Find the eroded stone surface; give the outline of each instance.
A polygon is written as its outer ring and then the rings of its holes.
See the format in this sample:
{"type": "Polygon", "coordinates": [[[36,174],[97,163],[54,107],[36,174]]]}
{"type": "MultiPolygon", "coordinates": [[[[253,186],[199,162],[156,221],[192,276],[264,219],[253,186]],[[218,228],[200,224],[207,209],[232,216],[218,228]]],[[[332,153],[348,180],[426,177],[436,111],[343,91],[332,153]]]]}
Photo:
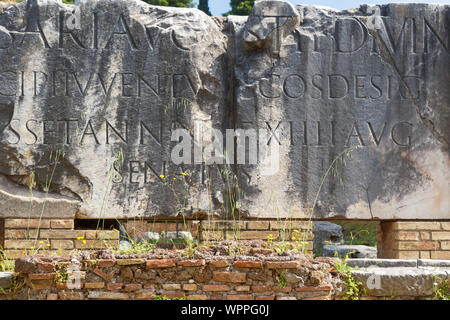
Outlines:
{"type": "Polygon", "coordinates": [[[361,281],[366,287],[367,295],[372,296],[414,296],[423,297],[433,295],[436,281],[446,281],[449,277],[449,270],[444,268],[410,268],[406,267],[394,268],[381,268],[373,266],[365,269],[350,271],[357,281],[361,281]]]}
{"type": "MultiPolygon", "coordinates": [[[[222,206],[219,172],[216,166],[190,165],[175,165],[170,160],[172,130],[185,127],[193,133],[194,121],[201,121],[206,128],[221,128],[225,121],[228,80],[225,57],[227,44],[219,23],[198,10],[149,6],[142,1],[78,1],[76,5],[67,5],[51,0],[31,0],[5,8],[0,13],[0,59],[2,63],[0,74],[0,159],[1,189],[8,189],[9,182],[27,188],[35,182],[34,190],[42,191],[41,198],[56,202],[61,215],[93,218],[108,217],[192,215],[196,212],[214,211],[222,206]]],[[[2,209],[0,215],[4,217],[21,215],[14,206],[18,201],[16,196],[1,192],[2,209]]]]}
{"type": "Polygon", "coordinates": [[[16,208],[26,208],[25,193],[32,186],[37,195],[30,215],[37,215],[45,202],[45,215],[87,218],[112,218],[170,216],[205,217],[206,213],[222,213],[224,208],[235,204],[240,214],[257,217],[380,219],[449,219],[450,215],[448,184],[450,180],[449,133],[449,5],[393,4],[340,11],[325,7],[295,6],[283,1],[259,1],[249,17],[210,18],[199,10],[150,6],[138,0],[94,1],[82,0],[73,6],[53,0],[29,0],[18,4],[1,4],[0,11],[0,187],[1,217],[26,216],[16,208]],[[261,140],[279,159],[263,154],[256,165],[207,165],[203,164],[175,165],[170,158],[175,141],[171,141],[171,132],[183,127],[194,134],[196,121],[203,124],[203,129],[259,129],[266,134],[261,140]],[[261,164],[269,159],[269,166],[261,164]]]}
{"type": "Polygon", "coordinates": [[[380,6],[363,5],[358,9],[340,11],[324,7],[296,6],[302,24],[281,38],[276,56],[267,46],[254,46],[249,50],[248,28],[254,29],[255,19],[264,20],[257,5],[247,21],[231,17],[235,38],[235,75],[237,79],[236,98],[236,128],[245,129],[257,128],[269,132],[267,143],[280,156],[279,168],[275,167],[274,174],[266,174],[272,170],[261,164],[237,167],[241,193],[240,210],[250,215],[267,217],[280,216],[286,217],[321,218],[339,217],[361,219],[448,219],[450,215],[448,184],[450,174],[449,143],[450,139],[449,106],[449,77],[450,61],[448,37],[449,31],[449,5],[401,4],[391,4],[380,6]]]}

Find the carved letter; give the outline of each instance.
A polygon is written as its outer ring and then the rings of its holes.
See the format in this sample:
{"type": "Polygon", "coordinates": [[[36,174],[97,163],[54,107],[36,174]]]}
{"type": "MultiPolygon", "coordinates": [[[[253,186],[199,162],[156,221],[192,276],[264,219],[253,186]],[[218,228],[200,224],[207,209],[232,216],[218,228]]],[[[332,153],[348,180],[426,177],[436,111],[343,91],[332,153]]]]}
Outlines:
{"type": "Polygon", "coordinates": [[[367,32],[365,28],[361,22],[356,18],[345,18],[341,19],[337,19],[335,26],[334,38],[335,40],[335,48],[336,52],[343,53],[351,53],[356,51],[360,49],[364,44],[366,40],[367,36],[367,32]]]}
{"type": "Polygon", "coordinates": [[[283,88],[286,95],[290,98],[296,99],[302,97],[304,94],[306,90],[306,85],[304,79],[300,76],[296,74],[292,74],[292,75],[287,76],[284,82],[283,88]]]}
{"type": "MultiPolygon", "coordinates": [[[[399,142],[398,137],[395,137],[396,129],[398,129],[398,126],[405,125],[411,128],[413,127],[413,124],[406,122],[399,122],[392,127],[391,133],[391,137],[394,143],[399,146],[404,147],[411,147],[411,135],[408,135],[407,138],[407,144],[399,142]]],[[[404,133],[403,129],[402,131],[401,129],[401,133],[404,133]]]]}
{"type": "Polygon", "coordinates": [[[135,42],[133,38],[130,30],[122,13],[120,15],[116,23],[113,31],[106,45],[105,44],[105,48],[109,47],[112,43],[115,35],[125,35],[128,41],[129,47],[133,50],[137,50],[137,48],[135,42]],[[119,30],[116,29],[119,28],[119,30]]]}
{"type": "Polygon", "coordinates": [[[350,146],[350,139],[353,137],[357,137],[359,139],[360,145],[365,146],[365,145],[359,130],[357,126],[357,125],[356,121],[353,125],[347,140],[346,146],[350,146]],[[355,132],[356,132],[356,134],[352,133],[355,132]]]}

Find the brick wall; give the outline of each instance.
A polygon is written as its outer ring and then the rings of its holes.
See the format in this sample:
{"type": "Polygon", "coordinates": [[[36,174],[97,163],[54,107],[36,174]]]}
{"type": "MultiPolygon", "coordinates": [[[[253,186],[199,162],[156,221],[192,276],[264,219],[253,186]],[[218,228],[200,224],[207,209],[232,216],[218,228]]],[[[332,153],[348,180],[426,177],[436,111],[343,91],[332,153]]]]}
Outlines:
{"type": "Polygon", "coordinates": [[[433,259],[450,260],[450,222],[446,221],[435,221],[431,222],[419,221],[407,222],[384,222],[380,223],[377,236],[378,244],[378,258],[404,259],[433,259]]]}
{"type": "Polygon", "coordinates": [[[26,283],[23,287],[8,297],[14,299],[39,299],[54,300],[58,299],[123,300],[128,299],[139,300],[154,299],[158,295],[173,298],[185,298],[191,300],[315,300],[325,300],[332,299],[335,292],[335,287],[340,281],[338,275],[329,272],[334,262],[333,258],[319,258],[315,260],[306,255],[294,260],[282,261],[258,257],[213,257],[209,259],[188,260],[180,257],[158,259],[154,258],[140,259],[104,259],[79,261],[80,287],[75,289],[60,281],[62,272],[73,262],[44,256],[24,257],[16,260],[16,272],[18,272],[18,281],[26,283]]]}
{"type": "Polygon", "coordinates": [[[310,221],[288,220],[239,220],[235,221],[215,220],[193,220],[184,222],[182,221],[178,222],[178,226],[174,221],[170,222],[148,221],[130,220],[125,223],[126,230],[132,238],[140,233],[148,231],[157,232],[157,233],[175,231],[188,231],[197,239],[201,242],[215,242],[225,240],[261,240],[268,241],[269,237],[273,239],[272,241],[273,245],[277,245],[280,241],[295,242],[291,237],[296,236],[306,240],[306,244],[308,252],[312,252],[312,224],[310,221]]]}
{"type": "Polygon", "coordinates": [[[119,233],[116,231],[74,230],[74,219],[4,219],[4,247],[7,258],[14,259],[39,249],[39,253],[55,253],[64,254],[68,253],[74,249],[81,249],[85,250],[106,248],[107,247],[114,248],[118,246],[119,233]]]}

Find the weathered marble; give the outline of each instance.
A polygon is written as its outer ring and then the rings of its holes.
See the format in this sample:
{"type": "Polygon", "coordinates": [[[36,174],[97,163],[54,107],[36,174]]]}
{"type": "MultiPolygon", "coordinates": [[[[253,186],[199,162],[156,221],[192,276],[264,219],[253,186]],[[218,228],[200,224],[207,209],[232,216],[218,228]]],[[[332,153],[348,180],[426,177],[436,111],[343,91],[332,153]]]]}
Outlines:
{"type": "Polygon", "coordinates": [[[269,217],[375,219],[450,219],[450,165],[449,152],[450,130],[450,9],[449,5],[393,4],[340,11],[324,7],[294,6],[284,1],[259,1],[249,17],[212,18],[198,10],[151,6],[139,0],[83,0],[68,6],[56,0],[30,0],[17,4],[0,4],[0,217],[37,216],[92,218],[111,218],[171,216],[203,216],[207,214],[224,214],[224,209],[234,204],[242,216],[269,217]],[[193,136],[201,129],[207,147],[217,142],[208,132],[211,128],[223,133],[227,129],[258,129],[265,134],[259,140],[271,148],[262,149],[258,164],[221,164],[220,147],[216,163],[206,163],[202,150],[193,148],[192,158],[196,163],[178,165],[171,161],[172,150],[179,141],[171,141],[171,133],[178,128],[187,129],[193,136]]]}
{"type": "MultiPolygon", "coordinates": [[[[0,129],[2,133],[0,144],[0,174],[29,192],[32,171],[35,173],[36,189],[46,194],[46,186],[50,181],[49,200],[61,195],[66,197],[60,205],[46,208],[44,215],[54,216],[71,214],[81,218],[122,218],[132,216],[161,216],[191,215],[197,212],[214,211],[221,208],[221,184],[217,178],[220,174],[217,167],[197,165],[177,166],[170,162],[172,129],[185,128],[193,131],[195,121],[200,121],[207,128],[221,128],[226,121],[228,74],[226,61],[227,39],[222,33],[220,24],[198,10],[149,6],[145,2],[134,0],[98,1],[78,1],[76,6],[50,0],[29,0],[5,9],[0,15],[0,129]],[[67,198],[79,203],[75,210],[67,198]]],[[[13,195],[9,205],[2,205],[0,216],[17,216],[13,195]]],[[[0,180],[0,196],[4,195],[8,185],[0,180]]]]}
{"type": "Polygon", "coordinates": [[[449,5],[393,4],[378,6],[363,5],[358,9],[339,11],[326,7],[296,6],[300,19],[300,26],[282,24],[283,19],[293,19],[291,14],[282,13],[287,4],[279,1],[257,2],[249,19],[230,18],[235,41],[236,113],[236,127],[241,129],[262,128],[271,133],[267,144],[279,145],[279,171],[272,175],[263,175],[262,164],[237,167],[241,194],[240,210],[253,216],[272,217],[323,218],[338,217],[358,219],[450,219],[450,165],[449,152],[450,130],[450,57],[449,53],[450,9],[449,5]],[[261,32],[259,42],[278,40],[279,46],[254,46],[247,30],[254,29],[255,19],[264,23],[264,6],[270,3],[272,7],[267,19],[274,20],[274,14],[280,18],[279,27],[270,32],[261,32]],[[278,31],[280,36],[272,37],[278,31]]]}

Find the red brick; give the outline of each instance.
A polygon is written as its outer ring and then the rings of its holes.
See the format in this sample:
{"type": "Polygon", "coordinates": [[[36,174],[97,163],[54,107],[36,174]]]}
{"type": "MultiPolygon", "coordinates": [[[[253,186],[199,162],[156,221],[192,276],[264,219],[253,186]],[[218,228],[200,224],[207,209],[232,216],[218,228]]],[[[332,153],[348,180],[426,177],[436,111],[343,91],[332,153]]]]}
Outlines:
{"type": "Polygon", "coordinates": [[[236,261],[233,263],[233,267],[236,268],[262,268],[263,266],[263,262],[261,261],[236,261]]]}
{"type": "Polygon", "coordinates": [[[450,251],[432,251],[431,254],[431,258],[433,259],[450,260],[450,251]]]}
{"type": "Polygon", "coordinates": [[[252,286],[252,291],[256,293],[266,292],[270,292],[272,290],[272,286],[268,285],[255,285],[257,286],[252,286]]]}
{"type": "Polygon", "coordinates": [[[36,265],[38,269],[38,270],[43,271],[54,271],[54,269],[55,265],[53,263],[49,262],[38,262],[36,265]]]}
{"type": "Polygon", "coordinates": [[[224,268],[229,266],[230,265],[230,261],[226,260],[212,260],[209,262],[209,266],[211,267],[218,268],[224,268]]]}
{"type": "Polygon", "coordinates": [[[85,233],[85,231],[77,230],[65,230],[59,229],[57,230],[41,230],[40,235],[41,239],[75,239],[80,237],[84,237],[85,233]]]}
{"type": "Polygon", "coordinates": [[[156,296],[155,292],[137,292],[139,293],[135,293],[134,299],[139,300],[153,300],[156,296]]]}
{"type": "Polygon", "coordinates": [[[75,248],[80,249],[86,250],[95,249],[105,249],[118,247],[118,240],[75,240],[75,248]]]}
{"type": "Polygon", "coordinates": [[[53,279],[51,280],[34,280],[30,281],[30,285],[32,289],[39,290],[47,289],[51,289],[54,283],[53,279]]]}
{"type": "Polygon", "coordinates": [[[84,296],[82,292],[76,292],[66,291],[62,292],[62,291],[57,293],[60,299],[65,300],[84,300],[84,296]]]}
{"type": "Polygon", "coordinates": [[[57,220],[52,220],[50,221],[50,225],[52,229],[73,229],[74,227],[74,220],[72,219],[59,219],[57,220]]]}
{"type": "Polygon", "coordinates": [[[28,235],[26,229],[18,229],[20,230],[12,229],[6,229],[5,231],[4,238],[7,239],[33,239],[37,237],[38,235],[38,229],[28,229],[28,235]]]}
{"type": "Polygon", "coordinates": [[[120,266],[137,265],[146,263],[144,259],[118,259],[120,260],[116,260],[116,264],[120,266]]]}
{"type": "Polygon", "coordinates": [[[176,298],[184,298],[185,296],[185,294],[181,292],[179,293],[167,293],[161,294],[161,296],[166,297],[171,299],[176,298]]]}
{"type": "Polygon", "coordinates": [[[216,292],[220,291],[221,292],[230,291],[230,287],[228,285],[224,285],[212,284],[210,285],[203,285],[203,291],[207,291],[205,292],[212,291],[216,292]]]}
{"type": "Polygon", "coordinates": [[[411,231],[399,231],[393,234],[393,239],[398,240],[413,240],[418,241],[419,239],[419,232],[411,231]]]}
{"type": "Polygon", "coordinates": [[[275,300],[275,295],[272,295],[268,296],[257,296],[256,295],[255,300],[275,300]]]}
{"type": "Polygon", "coordinates": [[[228,294],[226,299],[229,300],[253,300],[253,296],[251,294],[247,295],[232,294],[228,294]]]}
{"type": "Polygon", "coordinates": [[[197,284],[184,284],[183,286],[183,290],[188,291],[197,291],[197,284]]]}
{"type": "Polygon", "coordinates": [[[299,267],[299,261],[267,261],[266,263],[266,267],[269,269],[295,269],[299,267]]]}
{"type": "Polygon", "coordinates": [[[115,265],[116,261],[111,259],[99,259],[97,263],[97,267],[113,267],[115,265]]]}
{"type": "Polygon", "coordinates": [[[268,230],[270,222],[268,221],[249,221],[247,224],[247,229],[250,230],[268,230]]]}
{"type": "Polygon", "coordinates": [[[166,268],[175,267],[175,260],[173,259],[155,259],[153,260],[148,260],[146,261],[146,265],[147,269],[166,268]]]}
{"type": "Polygon", "coordinates": [[[289,293],[293,290],[292,289],[291,287],[282,287],[284,288],[277,286],[273,286],[272,289],[274,292],[283,293],[289,293]]]}
{"type": "Polygon", "coordinates": [[[59,290],[68,290],[67,284],[65,283],[56,283],[56,288],[59,290]]]}
{"type": "Polygon", "coordinates": [[[107,289],[111,291],[116,290],[121,290],[123,286],[123,283],[108,283],[107,285],[107,289]]]}
{"type": "Polygon", "coordinates": [[[190,260],[178,261],[177,264],[178,266],[191,267],[203,266],[205,265],[205,261],[204,259],[201,259],[197,260],[190,260]]]}
{"type": "Polygon", "coordinates": [[[240,283],[245,283],[246,281],[246,273],[228,272],[220,272],[216,271],[214,272],[213,273],[213,280],[216,281],[221,282],[240,283]]]}
{"type": "Polygon", "coordinates": [[[181,290],[181,285],[177,283],[175,284],[162,284],[162,286],[163,290],[170,291],[174,291],[181,290]]]}
{"type": "Polygon", "coordinates": [[[432,240],[450,240],[450,232],[432,232],[432,240]]]}
{"type": "Polygon", "coordinates": [[[428,241],[399,241],[394,247],[395,249],[402,250],[409,250],[413,251],[418,250],[434,250],[439,248],[439,244],[438,242],[428,241]]]}
{"type": "Polygon", "coordinates": [[[55,277],[56,273],[34,273],[32,274],[28,274],[29,279],[34,280],[53,280],[55,277]]]}
{"type": "Polygon", "coordinates": [[[235,286],[234,290],[238,292],[246,292],[250,291],[250,286],[246,285],[243,285],[239,286],[235,286]]]}
{"type": "Polygon", "coordinates": [[[128,292],[130,292],[137,291],[142,289],[142,284],[126,284],[124,290],[128,292]]]}
{"type": "Polygon", "coordinates": [[[74,245],[73,240],[51,240],[51,248],[53,249],[60,250],[66,250],[73,249],[74,247],[74,245]]]}
{"type": "Polygon", "coordinates": [[[88,282],[84,284],[84,288],[87,289],[100,289],[105,287],[105,283],[103,282],[88,282]]]}
{"type": "Polygon", "coordinates": [[[119,240],[120,235],[118,231],[102,230],[87,230],[89,231],[85,231],[85,239],[100,240],[119,240]]]}
{"type": "Polygon", "coordinates": [[[14,228],[18,229],[35,228],[39,228],[41,229],[50,227],[50,220],[41,219],[5,219],[5,228],[14,228]]]}
{"type": "Polygon", "coordinates": [[[400,259],[419,259],[420,257],[420,251],[394,251],[394,254],[397,255],[391,258],[400,259]]]}
{"type": "Polygon", "coordinates": [[[441,226],[439,222],[425,222],[421,221],[419,222],[391,222],[393,230],[440,230],[441,226]]]}

